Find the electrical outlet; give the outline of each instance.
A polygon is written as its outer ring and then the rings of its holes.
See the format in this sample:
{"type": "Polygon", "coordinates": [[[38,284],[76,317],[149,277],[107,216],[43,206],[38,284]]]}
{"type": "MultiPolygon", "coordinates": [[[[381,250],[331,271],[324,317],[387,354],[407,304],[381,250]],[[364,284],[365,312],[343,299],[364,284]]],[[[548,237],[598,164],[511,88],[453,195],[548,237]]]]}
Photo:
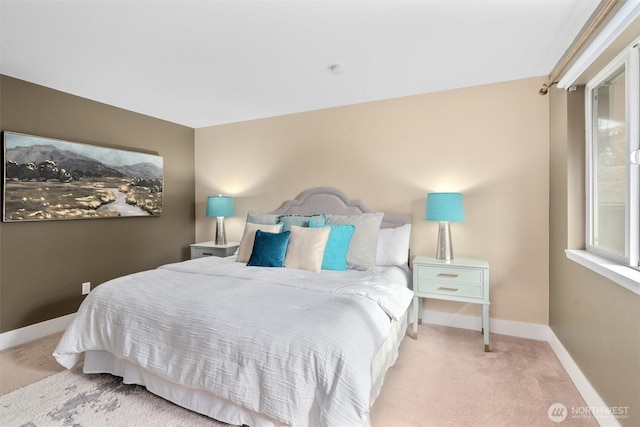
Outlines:
{"type": "Polygon", "coordinates": [[[91,287],[91,282],[83,282],[82,285],[82,295],[85,295],[90,293],[91,287]]]}

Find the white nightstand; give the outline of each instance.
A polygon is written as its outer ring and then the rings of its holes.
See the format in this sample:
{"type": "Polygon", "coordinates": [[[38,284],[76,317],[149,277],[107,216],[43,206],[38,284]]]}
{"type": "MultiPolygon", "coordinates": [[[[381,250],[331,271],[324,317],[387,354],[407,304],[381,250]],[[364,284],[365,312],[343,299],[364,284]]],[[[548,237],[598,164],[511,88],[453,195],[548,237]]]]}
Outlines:
{"type": "Polygon", "coordinates": [[[414,296],[413,303],[414,315],[413,330],[414,336],[417,340],[417,329],[421,304],[421,298],[428,298],[478,304],[482,304],[482,329],[484,336],[484,343],[485,351],[489,352],[489,266],[486,261],[466,258],[457,258],[449,262],[428,257],[418,256],[413,259],[413,284],[414,296]]]}
{"type": "Polygon", "coordinates": [[[190,249],[191,259],[199,258],[209,256],[214,256],[223,257],[233,255],[239,246],[239,242],[229,242],[224,245],[216,245],[214,241],[205,242],[190,244],[190,249]]]}

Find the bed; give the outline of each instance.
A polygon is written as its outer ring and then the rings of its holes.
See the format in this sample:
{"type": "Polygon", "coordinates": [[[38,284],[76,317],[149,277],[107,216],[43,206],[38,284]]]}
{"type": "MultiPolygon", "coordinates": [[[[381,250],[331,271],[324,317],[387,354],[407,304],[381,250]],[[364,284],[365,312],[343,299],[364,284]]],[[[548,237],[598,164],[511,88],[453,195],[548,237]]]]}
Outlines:
{"type": "Polygon", "coordinates": [[[225,423],[258,427],[277,426],[369,426],[369,411],[379,393],[387,370],[397,359],[399,345],[406,333],[412,297],[408,259],[410,217],[377,213],[333,187],[311,188],[270,213],[249,212],[240,248],[234,256],[224,258],[208,257],[170,264],[108,281],[89,293],[53,354],[58,362],[69,369],[84,360],[84,373],[110,373],[123,378],[124,383],[135,383],[172,402],[225,423]],[[281,240],[287,236],[283,268],[272,268],[268,263],[282,258],[281,240]]]}

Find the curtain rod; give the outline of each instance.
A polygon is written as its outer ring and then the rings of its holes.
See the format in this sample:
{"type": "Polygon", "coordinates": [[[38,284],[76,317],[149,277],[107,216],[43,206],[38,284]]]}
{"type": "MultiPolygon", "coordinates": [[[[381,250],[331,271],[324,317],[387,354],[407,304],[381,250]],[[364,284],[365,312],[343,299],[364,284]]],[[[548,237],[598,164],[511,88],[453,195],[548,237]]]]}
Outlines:
{"type": "Polygon", "coordinates": [[[540,95],[544,95],[548,94],[549,88],[558,83],[557,79],[566,67],[574,58],[580,50],[606,17],[611,11],[618,1],[619,0],[606,0],[601,3],[602,7],[592,16],[587,27],[577,39],[572,44],[559,61],[551,72],[547,80],[542,86],[539,92],[540,95]]]}

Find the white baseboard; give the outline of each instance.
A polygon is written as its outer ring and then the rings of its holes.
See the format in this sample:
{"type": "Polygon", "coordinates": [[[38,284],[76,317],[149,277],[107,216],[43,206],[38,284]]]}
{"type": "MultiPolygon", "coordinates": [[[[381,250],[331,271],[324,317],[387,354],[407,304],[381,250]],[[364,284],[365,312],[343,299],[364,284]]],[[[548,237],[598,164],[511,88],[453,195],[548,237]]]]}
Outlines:
{"type": "MultiPolygon", "coordinates": [[[[607,413],[608,406],[602,399],[549,326],[545,325],[495,319],[490,319],[490,333],[500,334],[536,340],[547,341],[584,400],[588,408],[594,408],[593,415],[601,427],[620,427],[618,420],[612,415],[607,413]]],[[[481,324],[481,317],[427,310],[422,310],[423,321],[427,323],[473,330],[480,330],[481,324]]]]}
{"type": "Polygon", "coordinates": [[[614,415],[607,413],[608,406],[593,387],[553,331],[549,327],[549,343],[551,347],[585,401],[587,407],[594,408],[593,415],[601,427],[620,427],[620,424],[614,415]]]}
{"type": "Polygon", "coordinates": [[[68,315],[49,320],[17,329],[5,332],[0,334],[0,350],[2,350],[28,342],[39,338],[59,332],[64,331],[74,318],[76,314],[73,313],[68,315]]]}
{"type": "MultiPolygon", "coordinates": [[[[513,336],[523,338],[548,341],[550,328],[546,325],[496,319],[490,319],[489,332],[494,333],[513,336]]],[[[428,323],[465,329],[477,330],[481,330],[481,318],[477,316],[464,315],[430,310],[423,310],[423,321],[428,323]]]]}

